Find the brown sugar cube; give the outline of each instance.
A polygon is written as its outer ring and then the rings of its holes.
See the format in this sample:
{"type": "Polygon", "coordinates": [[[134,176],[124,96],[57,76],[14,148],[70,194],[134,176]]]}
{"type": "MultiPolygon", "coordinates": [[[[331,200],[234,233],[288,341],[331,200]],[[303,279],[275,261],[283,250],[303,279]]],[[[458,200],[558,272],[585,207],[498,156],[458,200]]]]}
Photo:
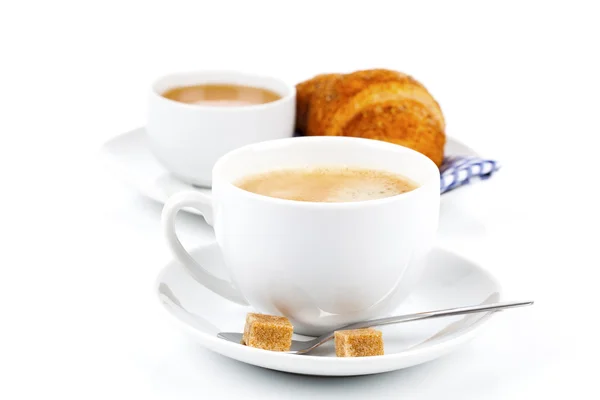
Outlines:
{"type": "Polygon", "coordinates": [[[289,351],[291,347],[293,330],[293,326],[287,318],[262,314],[252,313],[247,313],[246,322],[243,335],[242,344],[252,347],[274,351],[289,351]]]}
{"type": "Polygon", "coordinates": [[[362,329],[334,331],[335,341],[336,357],[354,357],[375,356],[384,354],[384,345],[382,336],[382,332],[371,328],[362,329]]]}

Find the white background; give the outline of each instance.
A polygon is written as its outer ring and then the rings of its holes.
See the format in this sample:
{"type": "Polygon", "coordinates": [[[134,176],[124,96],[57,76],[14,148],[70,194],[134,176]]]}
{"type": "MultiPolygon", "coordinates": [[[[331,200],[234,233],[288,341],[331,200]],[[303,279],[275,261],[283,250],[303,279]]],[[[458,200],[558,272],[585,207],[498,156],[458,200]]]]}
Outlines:
{"type": "MultiPolygon", "coordinates": [[[[216,1],[29,1],[0,2],[0,158],[2,178],[0,274],[0,399],[60,397],[64,399],[144,398],[149,399],[198,399],[230,393],[245,397],[351,397],[528,399],[538,397],[597,398],[598,332],[594,330],[598,302],[599,184],[598,170],[600,97],[600,14],[596,2],[434,2],[216,1]],[[462,140],[483,154],[500,160],[505,168],[491,181],[469,188],[474,195],[464,204],[465,226],[442,226],[440,242],[483,263],[503,282],[507,298],[536,300],[535,307],[498,314],[478,338],[454,354],[422,366],[377,376],[336,379],[297,376],[264,370],[232,361],[199,347],[169,325],[152,292],[155,275],[171,259],[158,229],[161,206],[143,198],[108,172],[98,157],[100,146],[111,137],[144,124],[148,85],[161,74],[180,70],[228,68],[274,75],[295,83],[321,72],[338,72],[385,66],[409,73],[425,84],[439,101],[447,118],[448,134],[462,140]]],[[[196,241],[210,239],[210,231],[199,217],[183,216],[181,229],[196,241]]]]}

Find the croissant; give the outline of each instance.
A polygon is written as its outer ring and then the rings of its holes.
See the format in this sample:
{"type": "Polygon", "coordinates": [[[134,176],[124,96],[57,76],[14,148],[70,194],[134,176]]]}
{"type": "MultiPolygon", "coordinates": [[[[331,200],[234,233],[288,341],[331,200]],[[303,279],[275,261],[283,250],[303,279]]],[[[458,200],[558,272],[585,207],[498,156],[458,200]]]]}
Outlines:
{"type": "Polygon", "coordinates": [[[296,99],[296,131],[301,132],[306,132],[306,125],[308,117],[308,112],[310,107],[312,96],[315,92],[320,90],[324,83],[333,77],[340,76],[342,74],[320,74],[306,81],[299,83],[296,87],[297,92],[296,99]]]}
{"type": "Polygon", "coordinates": [[[348,74],[323,74],[297,85],[297,129],[308,136],[354,136],[386,141],[411,148],[424,154],[439,166],[443,162],[445,138],[445,121],[440,107],[424,86],[408,75],[399,72],[381,69],[359,71],[348,74]]]}

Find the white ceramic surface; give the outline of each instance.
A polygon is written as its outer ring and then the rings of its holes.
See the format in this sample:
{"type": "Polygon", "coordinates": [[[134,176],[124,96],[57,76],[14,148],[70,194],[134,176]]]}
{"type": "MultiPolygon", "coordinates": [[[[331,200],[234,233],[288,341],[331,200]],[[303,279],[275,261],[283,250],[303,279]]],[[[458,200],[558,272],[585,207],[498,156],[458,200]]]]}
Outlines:
{"type": "MultiPolygon", "coordinates": [[[[141,127],[119,135],[113,138],[104,144],[101,155],[105,162],[116,174],[119,178],[124,180],[144,196],[160,203],[165,203],[168,198],[174,194],[186,190],[191,190],[210,195],[211,189],[193,186],[178,179],[167,171],[156,159],[150,150],[145,128],[141,127]]],[[[478,155],[475,151],[456,139],[449,137],[446,144],[445,153],[455,155],[478,155]]],[[[462,188],[442,196],[442,200],[459,195],[466,190],[462,188]]],[[[200,214],[198,210],[191,208],[184,210],[194,214],[200,214]]],[[[481,185],[478,182],[475,186],[481,185]]]]}
{"type": "Polygon", "coordinates": [[[212,167],[218,158],[233,149],[256,142],[293,136],[295,117],[295,87],[275,78],[231,71],[200,71],[172,74],[158,79],[152,87],[150,94],[146,129],[151,150],[164,167],[181,180],[191,184],[210,187],[212,167]],[[183,103],[164,98],[161,94],[171,88],[205,83],[234,84],[270,89],[283,97],[275,102],[257,105],[230,107],[206,106],[183,103]]]}
{"type": "MultiPolygon", "coordinates": [[[[210,350],[243,362],[271,369],[302,374],[334,376],[373,374],[405,368],[435,359],[451,351],[475,336],[491,314],[485,313],[416,322],[408,324],[382,327],[385,344],[385,356],[358,358],[336,358],[333,343],[327,343],[309,355],[291,355],[246,347],[215,337],[219,331],[242,331],[246,313],[254,310],[226,300],[205,288],[190,277],[178,261],[173,261],[163,269],[157,280],[156,291],[160,299],[169,296],[181,305],[185,311],[162,301],[165,308],[176,323],[188,332],[202,345],[210,350]]],[[[435,248],[427,255],[425,271],[421,279],[407,299],[388,314],[395,315],[453,307],[494,302],[500,300],[500,285],[489,273],[472,262],[446,250],[435,248]]],[[[192,254],[198,261],[219,275],[223,272],[223,259],[217,244],[197,248],[192,254]]],[[[295,334],[294,339],[302,340],[308,338],[295,334]]]]}
{"type": "Polygon", "coordinates": [[[163,231],[173,254],[187,267],[197,280],[216,293],[242,304],[248,303],[262,313],[288,316],[298,332],[313,335],[321,334],[339,326],[376,317],[397,306],[408,294],[421,275],[422,259],[432,246],[438,226],[440,183],[439,169],[429,158],[409,148],[374,140],[345,137],[299,137],[257,143],[234,150],[219,159],[213,169],[213,189],[211,197],[192,191],[178,193],[168,200],[162,213],[163,231]],[[339,203],[326,203],[285,200],[256,194],[238,188],[234,183],[245,176],[284,168],[298,168],[324,165],[346,165],[393,172],[407,177],[418,184],[418,188],[400,195],[374,200],[339,203]],[[200,210],[209,224],[214,226],[215,235],[232,277],[231,281],[214,277],[191,258],[178,239],[175,229],[175,217],[182,207],[193,207],[200,210]]]}

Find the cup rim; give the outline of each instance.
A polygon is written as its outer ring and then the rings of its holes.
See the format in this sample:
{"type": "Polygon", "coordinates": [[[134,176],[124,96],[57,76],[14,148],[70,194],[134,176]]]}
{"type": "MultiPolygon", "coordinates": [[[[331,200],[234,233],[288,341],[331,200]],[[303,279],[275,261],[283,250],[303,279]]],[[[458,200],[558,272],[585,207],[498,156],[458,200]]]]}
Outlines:
{"type": "Polygon", "coordinates": [[[439,196],[440,175],[438,166],[426,156],[408,147],[387,142],[364,138],[332,136],[305,136],[270,140],[247,145],[231,151],[220,158],[213,167],[212,174],[213,190],[216,182],[237,195],[256,200],[264,201],[279,205],[318,209],[350,209],[361,207],[379,206],[411,198],[418,195],[434,185],[438,188],[437,192],[439,196]],[[428,178],[426,182],[411,191],[388,197],[377,199],[348,202],[315,202],[284,199],[253,193],[237,187],[234,183],[219,176],[223,164],[236,155],[252,148],[258,150],[262,147],[269,147],[276,143],[282,143],[287,141],[338,141],[355,142],[391,151],[395,150],[399,147],[410,153],[416,154],[418,158],[422,159],[432,171],[431,175],[437,175],[437,179],[428,178]]]}
{"type": "MultiPolygon", "coordinates": [[[[175,72],[163,75],[154,80],[151,86],[151,96],[168,103],[180,107],[197,110],[208,111],[218,113],[227,113],[253,111],[275,107],[279,105],[290,101],[296,97],[296,87],[279,78],[272,76],[235,70],[224,69],[220,70],[214,70],[194,70],[175,72]],[[165,80],[180,76],[201,75],[212,75],[222,74],[247,78],[254,78],[270,80],[285,87],[286,93],[285,94],[275,91],[281,98],[268,103],[250,105],[221,107],[217,106],[209,106],[197,104],[192,104],[180,102],[163,97],[161,92],[158,91],[157,86],[165,80]]],[[[203,83],[200,78],[198,84],[203,83]]],[[[222,82],[225,84],[230,82],[222,82]]]]}

